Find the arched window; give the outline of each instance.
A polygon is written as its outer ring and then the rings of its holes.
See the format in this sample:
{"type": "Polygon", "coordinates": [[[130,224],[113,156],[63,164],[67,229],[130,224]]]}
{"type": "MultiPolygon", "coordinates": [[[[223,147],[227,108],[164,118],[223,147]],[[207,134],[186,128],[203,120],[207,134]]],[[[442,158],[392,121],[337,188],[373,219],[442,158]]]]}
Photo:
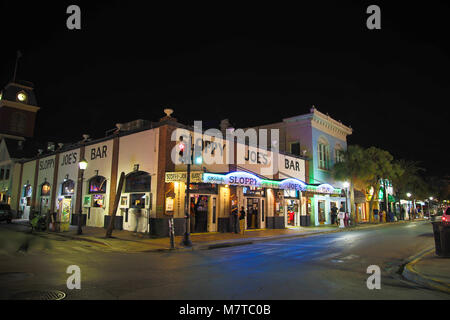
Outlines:
{"type": "Polygon", "coordinates": [[[330,168],[330,152],[329,143],[327,139],[323,137],[320,137],[318,141],[318,165],[319,169],[325,170],[329,170],[330,168]]]}
{"type": "Polygon", "coordinates": [[[50,194],[51,188],[49,183],[48,182],[44,182],[41,186],[41,196],[50,196],[50,194]]]}
{"type": "Polygon", "coordinates": [[[66,180],[66,181],[62,183],[62,186],[61,195],[66,195],[70,196],[74,194],[74,192],[75,184],[73,180],[66,180]]]}
{"type": "Polygon", "coordinates": [[[150,192],[151,178],[149,174],[149,173],[142,171],[136,171],[131,173],[126,176],[125,187],[125,192],[130,192],[128,193],[137,192],[150,192]]]}
{"type": "Polygon", "coordinates": [[[106,193],[106,186],[107,182],[105,177],[101,176],[95,176],[89,180],[89,193],[106,193]]]}
{"type": "Polygon", "coordinates": [[[24,186],[24,192],[23,197],[31,197],[32,195],[32,187],[29,183],[28,185],[24,186]]]}

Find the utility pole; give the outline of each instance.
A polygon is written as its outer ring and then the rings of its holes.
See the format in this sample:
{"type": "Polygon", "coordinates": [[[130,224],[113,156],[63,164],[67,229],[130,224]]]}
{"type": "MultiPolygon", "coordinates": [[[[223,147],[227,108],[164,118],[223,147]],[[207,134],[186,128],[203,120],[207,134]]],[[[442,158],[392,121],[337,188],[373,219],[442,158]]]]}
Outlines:
{"type": "MultiPolygon", "coordinates": [[[[190,183],[191,161],[191,138],[189,134],[189,136],[187,144],[184,148],[187,153],[182,155],[184,160],[187,164],[186,194],[185,207],[185,231],[183,240],[181,244],[188,247],[192,247],[192,242],[190,238],[190,183]]],[[[184,137],[180,136],[180,141],[182,141],[184,137]]]]}

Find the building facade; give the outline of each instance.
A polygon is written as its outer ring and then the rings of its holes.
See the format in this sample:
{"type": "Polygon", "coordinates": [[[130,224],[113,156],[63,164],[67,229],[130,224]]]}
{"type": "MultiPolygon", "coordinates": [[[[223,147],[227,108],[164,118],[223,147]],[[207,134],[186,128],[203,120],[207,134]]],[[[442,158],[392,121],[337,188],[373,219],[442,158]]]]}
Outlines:
{"type": "Polygon", "coordinates": [[[331,208],[335,205],[338,209],[349,210],[350,206],[350,201],[347,195],[344,186],[343,181],[335,181],[332,176],[331,169],[336,162],[343,160],[343,153],[347,148],[347,136],[352,134],[352,129],[338,121],[332,119],[329,115],[321,113],[313,106],[308,114],[301,115],[283,119],[281,122],[255,127],[258,130],[264,129],[268,130],[273,129],[278,129],[278,142],[268,131],[268,139],[273,143],[278,144],[280,150],[296,155],[303,155],[309,158],[307,172],[307,183],[316,186],[327,184],[344,190],[343,194],[332,196],[326,194],[308,193],[307,211],[311,217],[313,225],[331,224],[331,208]]]}
{"type": "Polygon", "coordinates": [[[341,194],[341,190],[328,184],[307,184],[308,162],[304,157],[243,144],[205,133],[195,140],[196,134],[192,128],[182,125],[168,115],[159,122],[125,129],[122,125],[111,136],[91,141],[87,136],[80,142],[39,153],[30,159],[17,161],[17,170],[13,173],[18,183],[15,195],[18,209],[23,213],[23,218],[29,218],[32,211],[52,215],[59,226],[58,231],[68,230],[69,224],[77,225],[80,210],[84,225],[96,227],[106,227],[114,210],[114,202],[120,191],[119,204],[116,213],[116,228],[162,236],[169,236],[168,218],[174,217],[175,234],[182,235],[185,230],[186,212],[189,208],[192,232],[228,232],[233,229],[231,212],[244,207],[246,212],[246,228],[253,229],[296,227],[310,225],[314,218],[307,209],[311,198],[336,196],[341,194]],[[201,145],[200,152],[192,165],[189,188],[190,196],[186,200],[187,176],[186,164],[173,159],[173,152],[177,150],[179,130],[187,136],[192,136],[192,146],[201,145]],[[84,158],[88,164],[83,174],[77,165],[84,158]],[[122,190],[116,190],[122,173],[126,176],[122,190]]]}

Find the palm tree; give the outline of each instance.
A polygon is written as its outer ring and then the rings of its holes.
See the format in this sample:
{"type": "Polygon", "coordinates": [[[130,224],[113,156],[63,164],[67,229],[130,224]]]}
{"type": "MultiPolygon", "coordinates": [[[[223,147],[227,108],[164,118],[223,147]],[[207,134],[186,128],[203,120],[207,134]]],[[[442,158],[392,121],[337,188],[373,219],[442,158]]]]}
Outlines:
{"type": "Polygon", "coordinates": [[[354,198],[354,187],[356,182],[363,182],[368,180],[371,176],[370,163],[367,161],[365,151],[364,149],[357,145],[350,145],[344,153],[344,160],[335,164],[332,171],[333,176],[335,180],[341,181],[348,180],[350,185],[350,195],[351,217],[352,224],[358,223],[357,222],[356,208],[354,198]]]}

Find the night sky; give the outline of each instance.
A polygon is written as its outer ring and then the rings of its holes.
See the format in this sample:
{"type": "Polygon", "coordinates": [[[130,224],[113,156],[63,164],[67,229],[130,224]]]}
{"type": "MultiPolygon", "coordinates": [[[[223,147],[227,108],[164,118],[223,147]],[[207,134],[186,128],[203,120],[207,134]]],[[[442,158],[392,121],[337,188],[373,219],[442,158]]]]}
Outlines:
{"type": "Polygon", "coordinates": [[[24,53],[19,63],[18,78],[34,82],[39,107],[35,136],[57,142],[79,141],[84,132],[95,138],[103,137],[106,130],[114,128],[115,123],[141,119],[156,121],[163,116],[164,107],[172,107],[179,122],[190,124],[195,120],[204,120],[210,126],[218,126],[220,119],[228,118],[238,128],[274,122],[286,117],[307,113],[312,105],[354,129],[353,135],[348,138],[349,143],[386,149],[395,157],[421,161],[429,174],[440,175],[448,174],[449,154],[448,150],[450,75],[450,47],[449,6],[443,2],[401,3],[396,7],[383,2],[319,2],[306,6],[298,1],[296,6],[270,4],[245,7],[240,3],[227,2],[180,6],[177,2],[166,2],[167,6],[143,5],[144,1],[130,2],[66,2],[56,3],[7,1],[0,4],[1,46],[0,85],[6,85],[12,78],[17,49],[24,53]],[[82,14],[82,30],[74,31],[66,29],[66,7],[71,4],[80,5],[82,14]],[[382,30],[366,29],[366,7],[377,3],[381,8],[382,30]]]}

